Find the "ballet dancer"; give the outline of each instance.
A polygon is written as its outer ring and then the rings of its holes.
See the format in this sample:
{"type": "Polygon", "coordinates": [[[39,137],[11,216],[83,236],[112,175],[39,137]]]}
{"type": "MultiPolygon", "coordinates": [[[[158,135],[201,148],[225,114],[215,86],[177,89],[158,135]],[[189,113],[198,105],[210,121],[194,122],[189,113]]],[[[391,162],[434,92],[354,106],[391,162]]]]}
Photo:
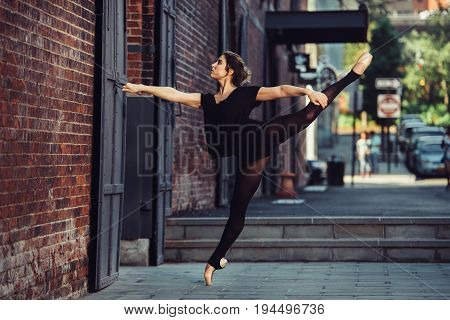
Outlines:
{"type": "Polygon", "coordinates": [[[344,88],[360,77],[371,63],[373,56],[367,52],[363,53],[358,59],[350,71],[343,77],[320,92],[300,87],[288,85],[281,85],[273,87],[249,86],[251,73],[240,56],[232,51],[224,51],[211,66],[210,77],[218,82],[219,88],[218,93],[185,93],[170,87],[162,87],[128,83],[122,87],[123,92],[136,93],[146,93],[173,102],[181,103],[191,107],[203,109],[205,135],[209,153],[215,158],[233,155],[238,157],[238,169],[235,176],[235,185],[230,204],[230,214],[218,245],[206,264],[204,272],[205,285],[211,286],[214,271],[225,268],[228,263],[225,254],[243,230],[247,207],[261,181],[263,171],[275,147],[289,138],[303,130],[316,119],[319,115],[335,98],[344,88]],[[250,111],[264,101],[303,95],[307,95],[310,102],[305,108],[293,113],[278,116],[268,121],[264,122],[249,118],[250,111]]]}

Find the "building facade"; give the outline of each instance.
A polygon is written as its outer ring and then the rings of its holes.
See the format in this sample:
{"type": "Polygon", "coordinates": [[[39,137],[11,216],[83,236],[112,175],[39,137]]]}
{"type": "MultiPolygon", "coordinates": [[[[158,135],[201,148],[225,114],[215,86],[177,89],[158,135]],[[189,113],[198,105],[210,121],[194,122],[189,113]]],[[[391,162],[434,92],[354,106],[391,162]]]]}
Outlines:
{"type": "Polygon", "coordinates": [[[1,29],[0,66],[1,74],[0,113],[1,119],[0,138],[0,298],[26,299],[45,298],[77,298],[87,292],[90,194],[92,141],[93,127],[92,123],[94,70],[95,2],[85,0],[60,3],[47,1],[45,7],[36,2],[0,1],[1,29]]]}

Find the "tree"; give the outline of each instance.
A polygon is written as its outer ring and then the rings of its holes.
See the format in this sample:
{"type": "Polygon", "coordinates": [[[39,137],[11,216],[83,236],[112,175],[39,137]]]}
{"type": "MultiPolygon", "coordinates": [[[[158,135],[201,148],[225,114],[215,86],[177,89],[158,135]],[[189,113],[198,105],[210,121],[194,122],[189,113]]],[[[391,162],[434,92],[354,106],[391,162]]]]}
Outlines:
{"type": "Polygon", "coordinates": [[[387,17],[380,17],[374,24],[369,41],[371,52],[374,56],[371,66],[367,69],[360,83],[364,85],[363,94],[364,99],[363,104],[364,109],[372,118],[376,120],[378,124],[388,124],[377,116],[377,96],[379,92],[375,87],[375,78],[400,78],[404,75],[401,70],[403,65],[401,56],[402,46],[398,38],[398,33],[387,17]]]}
{"type": "Polygon", "coordinates": [[[449,104],[448,84],[450,65],[450,38],[448,31],[450,28],[450,23],[448,15],[448,10],[441,10],[428,19],[427,27],[426,31],[420,32],[414,30],[406,37],[402,40],[405,49],[403,55],[406,62],[405,68],[403,108],[410,112],[419,112],[423,113],[428,122],[436,124],[441,122],[443,115],[446,119],[445,110],[450,113],[449,104]]]}

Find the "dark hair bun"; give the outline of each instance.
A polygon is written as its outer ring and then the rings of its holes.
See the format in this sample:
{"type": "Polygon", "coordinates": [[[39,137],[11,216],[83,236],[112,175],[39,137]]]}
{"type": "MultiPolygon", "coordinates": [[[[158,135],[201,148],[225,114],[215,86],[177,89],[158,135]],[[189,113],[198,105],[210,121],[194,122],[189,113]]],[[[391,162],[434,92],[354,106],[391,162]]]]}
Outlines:
{"type": "Polygon", "coordinates": [[[221,54],[225,56],[227,65],[227,70],[230,68],[234,70],[234,74],[232,79],[232,83],[236,86],[241,86],[250,83],[251,79],[251,72],[244,62],[242,58],[238,54],[231,51],[226,51],[221,54]]]}

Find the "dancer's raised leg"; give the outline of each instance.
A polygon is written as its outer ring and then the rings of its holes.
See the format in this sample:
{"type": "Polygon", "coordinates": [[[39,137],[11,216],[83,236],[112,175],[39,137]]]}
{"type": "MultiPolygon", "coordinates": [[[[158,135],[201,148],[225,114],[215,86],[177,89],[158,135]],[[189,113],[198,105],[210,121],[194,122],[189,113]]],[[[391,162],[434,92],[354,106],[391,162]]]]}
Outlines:
{"type": "Polygon", "coordinates": [[[249,203],[260,184],[262,177],[262,173],[270,157],[268,156],[254,162],[250,165],[242,169],[240,165],[236,173],[234,190],[232,198],[230,202],[230,214],[226,224],[220,241],[217,247],[211,256],[205,268],[204,276],[206,285],[211,285],[213,272],[218,269],[222,269],[227,262],[223,257],[242,231],[244,227],[246,211],[249,203]]]}
{"type": "MultiPolygon", "coordinates": [[[[263,125],[265,135],[269,138],[271,144],[277,145],[283,142],[297,133],[303,130],[317,118],[326,107],[316,105],[311,102],[301,110],[290,114],[279,116],[274,118],[263,125]]],[[[328,97],[328,106],[343,89],[360,77],[368,66],[372,59],[372,55],[368,53],[364,53],[359,58],[349,73],[344,77],[321,91],[323,93],[328,97]]]]}

